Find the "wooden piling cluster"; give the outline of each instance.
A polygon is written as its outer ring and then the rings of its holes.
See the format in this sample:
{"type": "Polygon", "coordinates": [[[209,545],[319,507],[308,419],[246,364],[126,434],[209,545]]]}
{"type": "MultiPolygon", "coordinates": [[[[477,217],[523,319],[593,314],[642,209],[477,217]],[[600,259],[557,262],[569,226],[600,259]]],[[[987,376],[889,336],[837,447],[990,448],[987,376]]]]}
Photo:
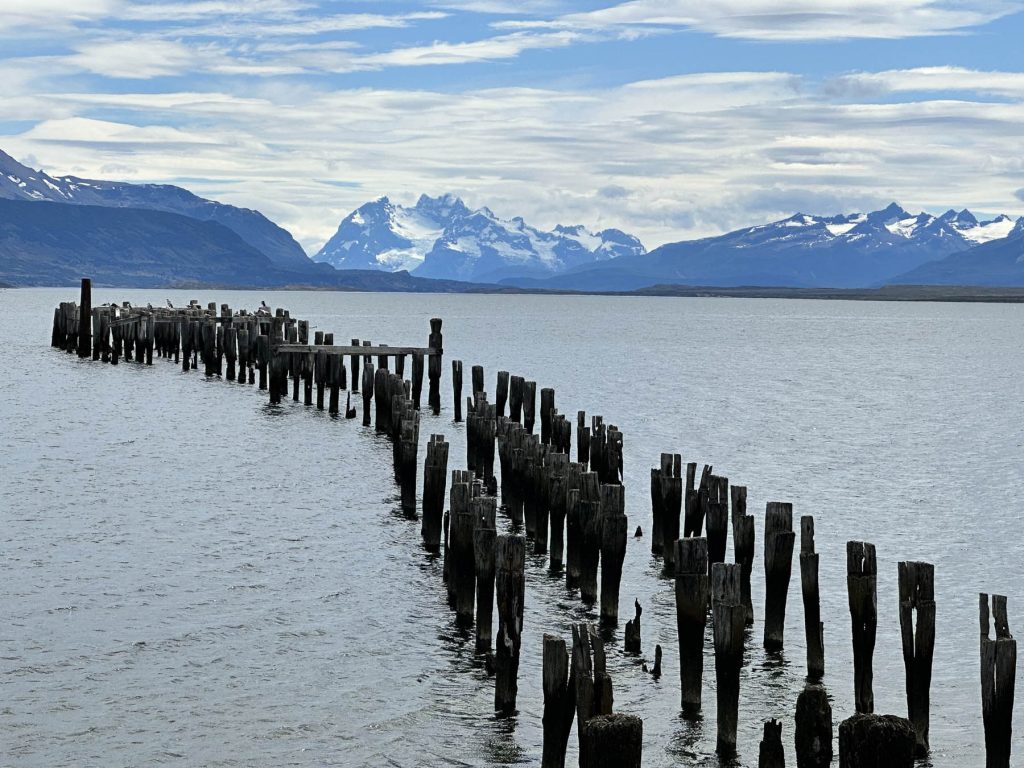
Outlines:
{"type": "MultiPolygon", "coordinates": [[[[516,711],[528,540],[535,554],[547,554],[552,572],[565,571],[566,584],[588,604],[600,603],[601,624],[618,624],[619,590],[628,534],[623,481],[623,433],[597,416],[578,411],[574,462],[571,422],[556,410],[554,389],[540,388],[538,415],[537,383],[498,371],[495,403],[488,402],[482,366],[473,366],[466,406],[467,470],[452,470],[451,488],[447,488],[449,445],[441,434],[431,435],[425,445],[421,531],[426,550],[444,553],[445,580],[457,627],[475,629],[475,651],[493,655],[496,711],[506,715],[516,711]],[[494,446],[500,462],[502,510],[526,535],[498,533],[494,446]]],[[[118,364],[121,359],[152,365],[154,356],[233,382],[260,385],[275,406],[288,398],[316,408],[353,418],[349,391],[363,396],[363,423],[391,438],[401,509],[415,517],[422,378],[429,377],[428,403],[435,414],[440,411],[441,320],[432,319],[428,347],[391,347],[353,339],[350,346],[335,346],[332,334],[317,330],[311,344],[309,323],[264,306],[253,312],[193,301],[186,307],[92,306],[92,284],[84,279],[79,302],[62,302],[54,311],[51,345],[79,357],[118,364]],[[412,356],[411,379],[404,378],[408,356],[412,356]]],[[[743,663],[744,628],[753,622],[750,582],[753,569],[755,519],[747,513],[747,491],[705,465],[695,488],[697,463],[686,464],[685,485],[681,455],[665,453],[651,474],[652,550],[675,583],[681,702],[685,714],[700,711],[706,624],[710,605],[717,695],[717,752],[727,758],[736,752],[740,669],[743,663]],[[726,563],[728,531],[733,530],[733,563],[726,563]]],[[[877,622],[875,547],[862,541],[847,543],[847,581],[854,653],[854,700],[858,714],[840,727],[840,756],[877,754],[876,746],[891,744],[901,760],[907,742],[919,757],[928,752],[931,667],[935,640],[934,568],[928,563],[899,562],[899,606],[909,719],[873,715],[872,660],[877,622]]],[[[544,635],[544,766],[563,766],[573,718],[577,721],[582,766],[639,765],[643,723],[637,718],[613,713],[613,694],[600,635],[591,625],[576,625],[571,660],[562,638],[544,635]]],[[[831,712],[824,689],[812,683],[825,672],[814,518],[802,516],[800,560],[809,684],[795,704],[798,765],[828,765],[831,759],[831,712]]],[[[1009,766],[1016,646],[1008,628],[1005,597],[982,595],[980,604],[982,705],[988,766],[1009,766]]],[[[764,521],[765,649],[781,651],[795,537],[792,504],[768,502],[764,521]]],[[[760,764],[781,765],[781,723],[766,722],[760,764]]],[[[462,363],[456,360],[452,370],[456,421],[462,417],[462,363]]],[[[626,630],[627,652],[639,652],[640,606],[626,630]]]]}

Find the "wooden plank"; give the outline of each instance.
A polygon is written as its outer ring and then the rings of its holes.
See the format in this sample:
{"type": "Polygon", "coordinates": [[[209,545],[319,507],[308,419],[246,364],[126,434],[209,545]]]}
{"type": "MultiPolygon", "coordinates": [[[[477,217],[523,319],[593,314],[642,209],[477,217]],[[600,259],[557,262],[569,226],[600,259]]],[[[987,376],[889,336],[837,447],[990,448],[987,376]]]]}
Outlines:
{"type": "Polygon", "coordinates": [[[323,351],[328,354],[355,355],[379,355],[391,357],[398,355],[404,355],[421,354],[425,356],[437,356],[442,354],[433,348],[382,346],[356,346],[281,344],[274,347],[278,353],[314,353],[318,351],[323,351]]]}

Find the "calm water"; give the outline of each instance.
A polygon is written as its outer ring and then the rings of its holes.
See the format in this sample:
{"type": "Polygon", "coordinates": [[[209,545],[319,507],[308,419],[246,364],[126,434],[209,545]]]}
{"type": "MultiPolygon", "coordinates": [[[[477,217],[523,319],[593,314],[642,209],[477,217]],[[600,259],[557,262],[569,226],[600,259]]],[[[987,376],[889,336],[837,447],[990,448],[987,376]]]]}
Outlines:
{"type": "MultiPolygon", "coordinates": [[[[541,736],[540,636],[593,616],[546,571],[544,558],[529,558],[518,717],[501,720],[492,715],[493,683],[456,629],[444,599],[439,562],[420,550],[418,524],[401,516],[388,443],[354,421],[337,420],[290,402],[272,409],[255,388],[182,374],[173,364],[104,366],[49,349],[51,307],[77,290],[0,291],[0,326],[6,330],[5,393],[0,406],[0,765],[27,766],[217,765],[480,766],[539,763],[541,736]]],[[[489,390],[500,367],[555,388],[560,411],[600,413],[623,430],[629,522],[650,529],[649,468],[669,449],[749,487],[749,509],[757,515],[768,500],[787,500],[817,519],[827,673],[836,721],[852,713],[852,668],[843,547],[849,538],[877,544],[879,620],[875,665],[875,711],[905,714],[897,603],[896,561],[919,558],[935,563],[938,616],[931,731],[934,766],[980,766],[984,764],[978,665],[977,592],[1009,594],[1011,628],[1024,626],[1021,529],[1024,306],[752,300],[94,291],[94,301],[218,300],[252,308],[263,298],[346,340],[353,336],[391,344],[425,344],[431,315],[445,318],[444,413],[423,418],[422,439],[441,431],[452,444],[452,468],[464,461],[464,426],[451,423],[450,358],[485,366],[489,390]]],[[[665,647],[664,674],[659,682],[640,672],[640,660],[620,655],[621,635],[608,646],[617,709],[643,716],[645,766],[716,765],[712,653],[705,660],[705,720],[694,723],[679,718],[673,591],[643,539],[629,541],[621,591],[624,616],[636,597],[644,606],[643,648],[665,647]]],[[[741,682],[739,764],[756,766],[762,719],[781,716],[791,766],[792,709],[803,682],[804,648],[798,571],[791,583],[785,658],[768,658],[760,649],[763,570],[759,521],[754,578],[755,625],[741,682]]]]}

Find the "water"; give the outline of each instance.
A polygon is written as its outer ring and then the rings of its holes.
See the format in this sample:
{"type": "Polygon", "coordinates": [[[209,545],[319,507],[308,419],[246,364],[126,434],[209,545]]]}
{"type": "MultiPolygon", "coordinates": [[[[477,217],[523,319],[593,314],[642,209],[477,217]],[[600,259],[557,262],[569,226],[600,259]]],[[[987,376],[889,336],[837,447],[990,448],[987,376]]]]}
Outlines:
{"type": "MultiPolygon", "coordinates": [[[[23,766],[211,765],[480,766],[539,763],[541,738],[541,636],[595,616],[546,571],[544,558],[529,557],[518,717],[502,720],[492,715],[493,684],[446,608],[438,561],[420,549],[418,524],[401,516],[388,443],[367,428],[291,403],[273,409],[255,388],[184,374],[172,364],[102,366],[48,348],[52,306],[77,290],[0,291],[7,385],[0,406],[0,764],[23,766]]],[[[756,765],[762,720],[782,717],[789,764],[793,764],[792,711],[803,682],[804,646],[798,570],[790,586],[784,658],[769,658],[760,648],[763,597],[761,512],[767,500],[787,500],[817,520],[827,674],[836,722],[852,713],[853,681],[844,549],[847,539],[867,539],[878,546],[879,628],[874,664],[876,711],[905,714],[897,603],[896,561],[917,558],[935,563],[938,610],[931,721],[934,766],[981,766],[984,762],[978,664],[977,592],[1008,594],[1011,629],[1023,624],[1019,506],[1022,484],[1023,307],[1017,305],[876,303],[718,299],[133,291],[96,289],[93,301],[227,301],[233,306],[281,305],[339,338],[426,345],[430,315],[445,318],[444,413],[423,418],[422,439],[442,431],[452,444],[450,468],[463,465],[464,426],[451,424],[450,358],[485,365],[489,389],[501,367],[555,388],[560,411],[598,413],[625,431],[626,514],[649,533],[649,470],[663,450],[677,451],[749,487],[749,510],[759,515],[753,588],[756,615],[741,682],[739,765],[756,765]]],[[[644,605],[643,646],[650,660],[656,642],[664,647],[664,674],[659,682],[640,672],[641,659],[621,656],[621,631],[607,647],[617,709],[644,717],[644,765],[716,765],[713,654],[705,656],[704,720],[692,724],[679,717],[673,593],[645,539],[629,540],[621,593],[624,618],[636,597],[644,605]]]]}

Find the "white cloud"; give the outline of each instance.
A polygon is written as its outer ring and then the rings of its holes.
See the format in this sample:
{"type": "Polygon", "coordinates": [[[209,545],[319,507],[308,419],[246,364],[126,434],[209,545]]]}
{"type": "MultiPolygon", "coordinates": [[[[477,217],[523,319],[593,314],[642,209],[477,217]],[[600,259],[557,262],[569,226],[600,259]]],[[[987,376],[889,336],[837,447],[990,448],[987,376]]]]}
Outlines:
{"type": "Polygon", "coordinates": [[[18,135],[0,138],[0,147],[19,156],[33,155],[52,172],[101,177],[112,168],[137,180],[171,182],[181,179],[198,193],[261,210],[288,228],[309,248],[317,248],[333,231],[342,216],[366,200],[385,193],[410,202],[421,192],[457,191],[470,202],[546,225],[580,222],[635,231],[650,244],[702,235],[803,210],[822,213],[899,201],[910,208],[943,209],[953,206],[1017,213],[1024,163],[1018,149],[1024,121],[1022,98],[989,104],[965,98],[912,101],[867,98],[839,100],[790,74],[779,72],[732,72],[678,76],[597,90],[506,88],[453,93],[369,88],[327,91],[270,82],[237,95],[229,93],[43,94],[17,103],[19,114],[40,124],[18,135]],[[94,118],[115,108],[122,122],[94,118]]]}
{"type": "Polygon", "coordinates": [[[196,51],[179,42],[140,39],[103,42],[92,42],[81,45],[76,53],[66,58],[67,63],[92,73],[115,78],[142,79],[178,74],[195,68],[197,63],[196,51]]]}
{"type": "Polygon", "coordinates": [[[795,0],[785,3],[769,0],[631,0],[599,10],[564,15],[554,20],[498,22],[497,26],[509,28],[544,27],[589,30],[651,26],[665,26],[690,28],[720,36],[775,41],[881,38],[893,39],[955,33],[982,25],[1024,8],[1019,0],[817,0],[795,0]]]}
{"type": "Polygon", "coordinates": [[[837,78],[832,85],[838,93],[881,92],[889,93],[959,91],[1014,97],[1024,96],[1024,72],[982,71],[950,66],[939,66],[875,72],[854,73],[837,78]]]}
{"type": "Polygon", "coordinates": [[[25,27],[38,27],[42,31],[61,29],[79,22],[92,20],[113,14],[121,5],[120,0],[46,0],[0,0],[0,32],[16,30],[23,32],[25,27]]]}

